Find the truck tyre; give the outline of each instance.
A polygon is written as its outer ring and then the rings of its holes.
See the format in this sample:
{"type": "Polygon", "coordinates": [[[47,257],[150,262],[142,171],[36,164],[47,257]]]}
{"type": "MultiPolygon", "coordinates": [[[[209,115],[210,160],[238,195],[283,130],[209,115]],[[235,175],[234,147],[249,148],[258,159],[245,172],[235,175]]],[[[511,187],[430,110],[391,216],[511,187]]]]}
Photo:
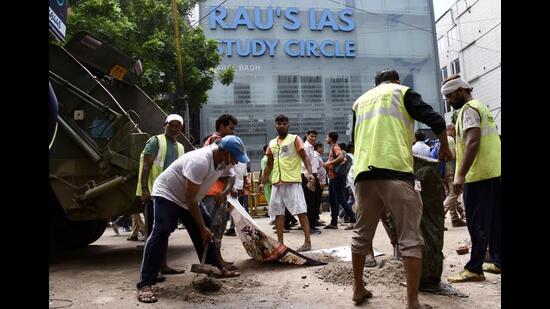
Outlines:
{"type": "Polygon", "coordinates": [[[49,237],[50,251],[54,253],[61,250],[84,247],[100,238],[106,229],[107,224],[107,220],[70,220],[66,215],[63,209],[51,187],[49,187],[49,237]]]}
{"type": "Polygon", "coordinates": [[[77,221],[69,221],[69,248],[77,248],[84,247],[92,243],[98,239],[102,236],[106,228],[107,224],[107,220],[81,220],[77,221]]]}

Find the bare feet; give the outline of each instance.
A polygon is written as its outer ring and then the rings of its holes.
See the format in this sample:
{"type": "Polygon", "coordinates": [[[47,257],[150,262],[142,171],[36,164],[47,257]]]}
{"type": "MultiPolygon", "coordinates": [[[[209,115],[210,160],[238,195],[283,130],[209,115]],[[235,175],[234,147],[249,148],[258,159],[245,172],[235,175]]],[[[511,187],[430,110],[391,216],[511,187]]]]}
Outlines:
{"type": "Polygon", "coordinates": [[[304,243],[301,247],[296,250],[298,252],[308,251],[311,250],[311,244],[309,243],[304,243]]]}
{"type": "Polygon", "coordinates": [[[373,254],[367,254],[366,256],[365,263],[365,267],[375,267],[377,264],[376,260],[373,254]]]}
{"type": "Polygon", "coordinates": [[[366,299],[370,298],[373,296],[372,292],[371,292],[367,290],[363,287],[358,288],[360,289],[354,289],[352,300],[355,302],[355,305],[359,305],[363,303],[366,299]]]}
{"type": "Polygon", "coordinates": [[[431,309],[434,308],[430,305],[426,304],[421,305],[417,300],[414,304],[410,305],[407,306],[407,309],[431,309]]]}

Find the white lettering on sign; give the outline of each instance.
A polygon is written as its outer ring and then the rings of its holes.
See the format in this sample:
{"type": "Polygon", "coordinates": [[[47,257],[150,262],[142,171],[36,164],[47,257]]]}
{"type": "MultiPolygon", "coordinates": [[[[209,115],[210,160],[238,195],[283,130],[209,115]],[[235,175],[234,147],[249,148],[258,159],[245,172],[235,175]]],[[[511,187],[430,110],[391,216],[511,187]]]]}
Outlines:
{"type": "Polygon", "coordinates": [[[253,72],[260,71],[261,67],[260,65],[256,65],[252,64],[250,65],[239,65],[239,71],[242,72],[253,72]]]}
{"type": "Polygon", "coordinates": [[[66,26],[57,15],[50,7],[49,10],[49,20],[61,34],[64,38],[66,30],[66,26]]]}
{"type": "Polygon", "coordinates": [[[223,65],[218,65],[216,68],[217,71],[225,70],[231,68],[232,68],[236,71],[243,72],[257,72],[261,70],[261,65],[257,64],[241,64],[237,66],[235,65],[229,65],[221,64],[223,65]]]}

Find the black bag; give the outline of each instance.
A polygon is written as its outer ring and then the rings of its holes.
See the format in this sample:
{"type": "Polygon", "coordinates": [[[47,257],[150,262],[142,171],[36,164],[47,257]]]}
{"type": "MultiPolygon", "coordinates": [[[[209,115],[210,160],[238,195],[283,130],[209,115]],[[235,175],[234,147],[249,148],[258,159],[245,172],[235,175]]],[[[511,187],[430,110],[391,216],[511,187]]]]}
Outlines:
{"type": "Polygon", "coordinates": [[[350,170],[353,163],[352,159],[345,151],[341,151],[344,153],[344,161],[342,162],[334,168],[335,173],[339,176],[347,176],[350,170]]]}

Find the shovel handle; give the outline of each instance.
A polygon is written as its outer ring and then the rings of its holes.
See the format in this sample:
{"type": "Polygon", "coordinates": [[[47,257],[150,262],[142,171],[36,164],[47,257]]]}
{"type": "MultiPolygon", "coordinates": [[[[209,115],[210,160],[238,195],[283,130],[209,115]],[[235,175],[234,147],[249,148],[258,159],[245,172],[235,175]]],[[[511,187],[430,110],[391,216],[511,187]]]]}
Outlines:
{"type": "Polygon", "coordinates": [[[201,265],[205,263],[205,261],[208,249],[209,243],[207,240],[203,245],[203,252],[202,256],[201,261],[200,260],[201,265]]]}

